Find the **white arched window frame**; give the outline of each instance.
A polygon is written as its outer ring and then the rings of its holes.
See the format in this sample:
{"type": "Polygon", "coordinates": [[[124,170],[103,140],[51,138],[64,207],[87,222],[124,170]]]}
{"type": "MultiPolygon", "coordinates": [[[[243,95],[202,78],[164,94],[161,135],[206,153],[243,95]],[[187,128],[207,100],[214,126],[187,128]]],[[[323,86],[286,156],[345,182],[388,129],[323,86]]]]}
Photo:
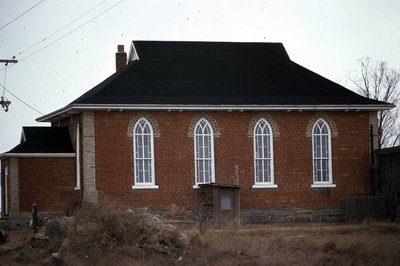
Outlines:
{"type": "Polygon", "coordinates": [[[215,182],[215,176],[214,153],[214,136],[213,129],[211,125],[206,119],[202,118],[196,123],[194,130],[194,149],[195,171],[195,183],[194,187],[198,187],[199,184],[211,183],[215,182]]]}
{"type": "Polygon", "coordinates": [[[332,172],[332,161],[331,138],[331,130],[327,122],[323,119],[318,119],[314,124],[312,131],[312,142],[313,164],[313,182],[312,187],[333,187],[337,186],[333,183],[332,172]]]}
{"type": "Polygon", "coordinates": [[[134,183],[132,187],[134,189],[153,189],[159,187],[155,183],[155,172],[154,149],[154,136],[152,127],[149,121],[144,118],[140,118],[136,123],[133,130],[134,164],[134,183]]]}
{"type": "Polygon", "coordinates": [[[269,123],[264,119],[260,119],[256,124],[253,131],[254,157],[254,174],[255,182],[252,188],[276,188],[277,186],[274,182],[274,157],[273,140],[273,136],[272,129],[269,123]]]}

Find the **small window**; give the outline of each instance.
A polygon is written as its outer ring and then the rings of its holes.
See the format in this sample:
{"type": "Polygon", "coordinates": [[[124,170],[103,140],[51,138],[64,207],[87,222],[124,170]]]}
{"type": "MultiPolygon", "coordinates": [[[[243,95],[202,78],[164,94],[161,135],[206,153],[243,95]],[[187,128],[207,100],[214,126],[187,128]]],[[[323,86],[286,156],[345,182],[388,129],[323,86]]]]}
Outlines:
{"type": "Polygon", "coordinates": [[[254,163],[255,183],[254,188],[261,187],[277,187],[274,183],[274,172],[273,149],[273,145],[272,130],[268,122],[264,119],[260,119],[255,126],[254,131],[254,163]]]}
{"type": "Polygon", "coordinates": [[[199,120],[195,127],[194,132],[194,136],[195,174],[195,180],[196,186],[199,184],[210,183],[215,182],[214,169],[214,152],[213,133],[212,128],[210,124],[205,118],[199,120]]]}
{"type": "Polygon", "coordinates": [[[156,188],[159,187],[155,185],[154,157],[153,136],[153,131],[151,125],[145,118],[141,118],[136,122],[134,129],[134,175],[134,184],[133,188],[139,189],[142,188],[156,188]]]}
{"type": "Polygon", "coordinates": [[[332,187],[336,186],[332,183],[332,170],[331,147],[331,132],[329,127],[327,123],[322,119],[318,119],[314,125],[312,133],[313,151],[313,187],[332,187]]]}

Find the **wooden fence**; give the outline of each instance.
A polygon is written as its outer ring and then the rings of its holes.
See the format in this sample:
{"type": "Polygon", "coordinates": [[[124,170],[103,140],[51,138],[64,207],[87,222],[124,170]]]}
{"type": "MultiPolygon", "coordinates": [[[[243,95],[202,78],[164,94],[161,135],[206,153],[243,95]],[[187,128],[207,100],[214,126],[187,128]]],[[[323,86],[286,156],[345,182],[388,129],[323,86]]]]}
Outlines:
{"type": "Polygon", "coordinates": [[[383,196],[386,204],[387,216],[394,220],[400,220],[400,145],[399,147],[387,148],[381,149],[376,151],[378,158],[378,175],[379,189],[378,194],[383,196]]]}

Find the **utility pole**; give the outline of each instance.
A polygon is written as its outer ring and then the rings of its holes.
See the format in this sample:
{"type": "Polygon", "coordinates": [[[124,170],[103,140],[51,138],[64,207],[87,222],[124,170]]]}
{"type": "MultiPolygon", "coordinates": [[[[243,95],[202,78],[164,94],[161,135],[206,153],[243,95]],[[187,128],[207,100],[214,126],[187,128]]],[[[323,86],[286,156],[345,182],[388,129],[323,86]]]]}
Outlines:
{"type": "MultiPolygon", "coordinates": [[[[4,99],[4,96],[2,96],[0,100],[0,104],[5,111],[6,112],[8,112],[8,107],[11,103],[12,102],[6,99],[4,99]]],[[[5,67],[6,66],[10,63],[18,63],[18,60],[15,59],[15,55],[13,58],[14,59],[0,59],[0,63],[5,63],[5,67]]],[[[4,95],[4,93],[2,94],[4,95]]]]}
{"type": "Polygon", "coordinates": [[[0,63],[5,63],[7,67],[8,63],[18,63],[18,60],[12,59],[0,59],[0,63]]]}

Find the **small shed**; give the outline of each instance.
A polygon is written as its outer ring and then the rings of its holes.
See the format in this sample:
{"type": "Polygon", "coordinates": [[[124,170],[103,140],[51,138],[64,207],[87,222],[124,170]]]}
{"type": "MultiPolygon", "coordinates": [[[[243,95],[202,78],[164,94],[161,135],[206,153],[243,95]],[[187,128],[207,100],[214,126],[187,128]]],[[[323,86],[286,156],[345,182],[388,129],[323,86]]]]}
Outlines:
{"type": "Polygon", "coordinates": [[[199,185],[200,189],[201,201],[204,212],[205,219],[212,222],[214,224],[220,226],[231,226],[229,225],[240,226],[240,186],[233,184],[227,184],[211,183],[209,184],[203,184],[199,185]]]}
{"type": "Polygon", "coordinates": [[[379,159],[378,162],[378,175],[380,194],[385,197],[386,206],[389,218],[396,220],[400,219],[400,146],[397,147],[380,149],[376,151],[376,153],[379,159]]]}

